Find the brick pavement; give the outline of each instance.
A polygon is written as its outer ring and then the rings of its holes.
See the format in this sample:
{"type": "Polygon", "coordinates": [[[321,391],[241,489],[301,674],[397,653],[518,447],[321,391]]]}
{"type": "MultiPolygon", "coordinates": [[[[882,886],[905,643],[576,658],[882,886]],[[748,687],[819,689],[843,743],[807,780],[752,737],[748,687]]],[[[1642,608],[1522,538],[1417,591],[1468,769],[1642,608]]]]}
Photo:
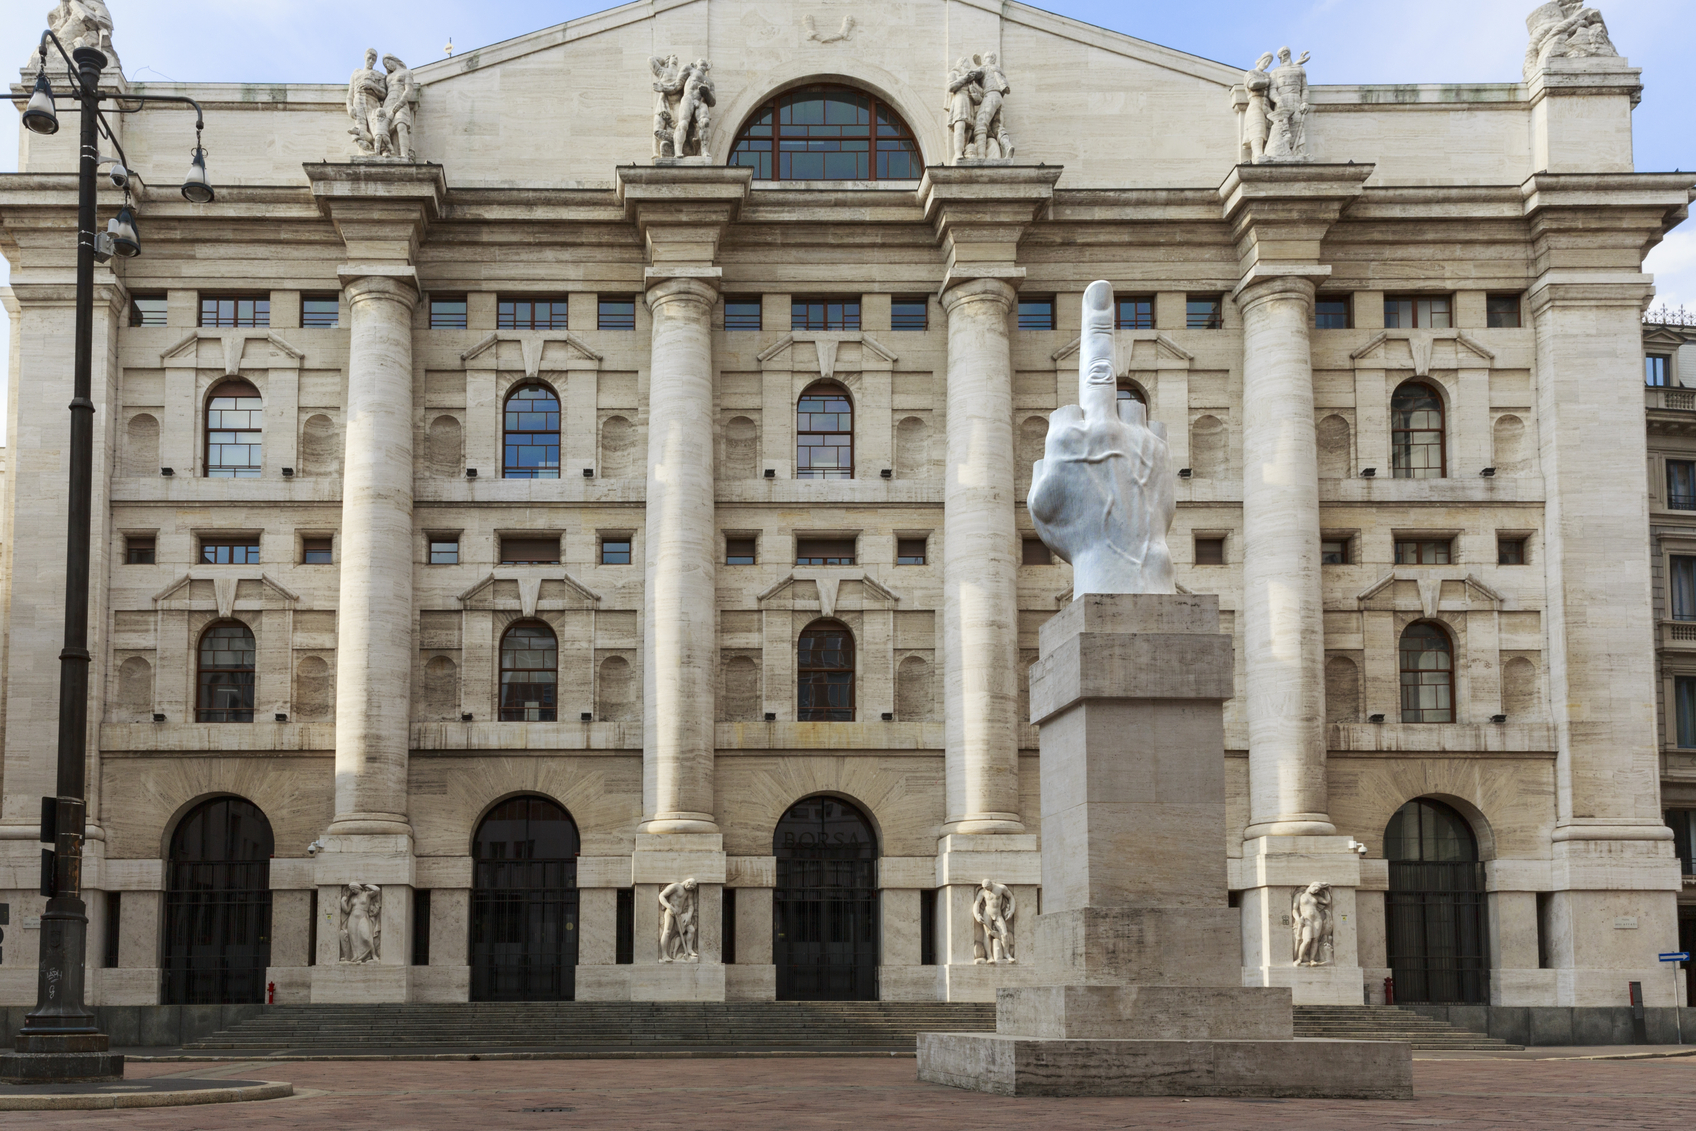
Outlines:
{"type": "Polygon", "coordinates": [[[1411,1102],[993,1098],[915,1082],[912,1059],[472,1062],[317,1062],[136,1065],[131,1077],[174,1075],[291,1080],[298,1090],[295,1099],[199,1108],[0,1115],[0,1128],[210,1131],[228,1128],[398,1131],[477,1128],[608,1129],[615,1131],[888,1131],[909,1128],[953,1131],[984,1124],[1026,1131],[1110,1131],[1117,1128],[1217,1128],[1300,1127],[1304,1131],[1356,1131],[1380,1127],[1582,1128],[1689,1127],[1696,1090],[1696,1058],[1643,1061],[1421,1060],[1413,1065],[1417,1098],[1411,1102]],[[565,1111],[526,1112],[525,1108],[570,1108],[565,1111]]]}

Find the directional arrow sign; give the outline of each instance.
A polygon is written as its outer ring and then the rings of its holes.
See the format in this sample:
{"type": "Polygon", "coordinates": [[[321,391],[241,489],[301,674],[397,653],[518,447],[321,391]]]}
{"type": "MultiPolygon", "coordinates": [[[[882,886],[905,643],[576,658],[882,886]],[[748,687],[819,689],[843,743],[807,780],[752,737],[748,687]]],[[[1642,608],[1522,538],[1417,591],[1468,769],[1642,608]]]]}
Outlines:
{"type": "Polygon", "coordinates": [[[1690,961],[1690,952],[1686,951],[1661,953],[1658,959],[1663,962],[1669,962],[1690,961]]]}

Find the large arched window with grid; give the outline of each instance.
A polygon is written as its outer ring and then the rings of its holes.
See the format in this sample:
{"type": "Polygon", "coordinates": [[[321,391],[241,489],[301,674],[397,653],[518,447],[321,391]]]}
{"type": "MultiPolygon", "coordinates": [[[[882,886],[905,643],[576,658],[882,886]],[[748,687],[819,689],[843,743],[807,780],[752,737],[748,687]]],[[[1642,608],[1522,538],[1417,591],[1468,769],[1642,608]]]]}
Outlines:
{"type": "Polygon", "coordinates": [[[1446,476],[1445,427],[1443,402],[1439,392],[1424,382],[1407,382],[1396,389],[1391,403],[1392,456],[1394,478],[1438,478],[1446,476]]]}
{"type": "Polygon", "coordinates": [[[1448,723],[1454,721],[1453,666],[1453,649],[1449,636],[1443,628],[1429,622],[1417,622],[1403,631],[1400,644],[1400,681],[1402,704],[1402,723],[1448,723]]]}
{"type": "Polygon", "coordinates": [[[259,478],[262,470],[263,403],[259,392],[248,380],[234,379],[222,382],[213,389],[206,403],[205,422],[205,476],[216,478],[259,478]]]}
{"type": "Polygon", "coordinates": [[[797,717],[798,721],[854,721],[854,639],[846,626],[835,620],[813,622],[800,636],[797,655],[797,676],[798,684],[797,717]]]}
{"type": "Polygon", "coordinates": [[[196,719],[201,722],[252,722],[255,708],[256,676],[256,641],[250,629],[240,622],[228,621],[212,625],[202,634],[198,657],[197,700],[196,719]]]}
{"type": "Polygon", "coordinates": [[[499,717],[501,721],[557,721],[557,688],[558,646],[554,633],[543,623],[528,621],[514,625],[503,635],[500,652],[500,688],[499,717]]]}
{"type": "Polygon", "coordinates": [[[796,433],[797,444],[795,477],[799,479],[853,479],[853,407],[846,389],[833,382],[819,382],[807,388],[798,401],[796,433]]]}
{"type": "Polygon", "coordinates": [[[507,399],[504,416],[504,441],[503,478],[556,479],[560,477],[560,442],[561,410],[558,395],[550,388],[538,382],[519,386],[507,399]]]}
{"type": "Polygon", "coordinates": [[[755,179],[784,181],[853,180],[917,180],[925,167],[914,134],[895,109],[871,93],[840,85],[811,85],[788,90],[759,107],[744,124],[731,150],[729,165],[753,168],[755,179]]]}

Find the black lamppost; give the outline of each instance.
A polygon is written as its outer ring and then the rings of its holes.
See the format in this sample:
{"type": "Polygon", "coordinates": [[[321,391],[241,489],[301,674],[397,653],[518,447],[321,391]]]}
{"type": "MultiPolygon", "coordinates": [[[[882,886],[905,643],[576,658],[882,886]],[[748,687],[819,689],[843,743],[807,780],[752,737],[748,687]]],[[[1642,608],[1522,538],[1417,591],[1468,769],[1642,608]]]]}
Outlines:
{"type": "Polygon", "coordinates": [[[199,139],[204,120],[197,103],[184,97],[103,95],[98,84],[109,59],[96,48],[78,47],[69,56],[50,30],[40,38],[38,75],[21,120],[35,134],[50,135],[59,129],[54,95],[46,74],[49,41],[69,66],[70,96],[80,104],[80,143],[74,345],[74,390],[72,399],[64,628],[58,722],[56,795],[42,802],[42,840],[54,846],[43,852],[41,892],[49,898],[41,920],[38,1002],[17,1034],[15,1052],[0,1056],[0,1080],[12,1083],[78,1082],[122,1077],[124,1057],[110,1053],[109,1042],[84,999],[88,917],[81,893],[81,862],[85,831],[85,763],[89,675],[88,626],[94,405],[91,398],[91,378],[94,266],[113,256],[132,257],[141,251],[130,206],[128,162],[99,106],[113,101],[117,113],[133,112],[149,101],[187,104],[195,109],[197,138],[183,197],[196,204],[213,200],[199,139]],[[95,231],[100,134],[110,141],[119,158],[109,177],[125,191],[125,205],[102,234],[95,231]]]}

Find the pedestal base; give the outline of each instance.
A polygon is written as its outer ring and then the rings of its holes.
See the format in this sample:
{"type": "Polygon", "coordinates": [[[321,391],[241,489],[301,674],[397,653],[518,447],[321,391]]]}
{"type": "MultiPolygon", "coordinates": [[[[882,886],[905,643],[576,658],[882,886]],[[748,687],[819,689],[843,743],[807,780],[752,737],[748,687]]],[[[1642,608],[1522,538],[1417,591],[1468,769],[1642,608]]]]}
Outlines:
{"type": "Polygon", "coordinates": [[[65,1052],[0,1053],[0,1082],[19,1085],[98,1082],[122,1080],[124,1070],[124,1056],[106,1051],[73,1051],[65,1052]]]}
{"type": "Polygon", "coordinates": [[[1412,1099],[1411,1048],[1406,1042],[1327,1041],[1050,1039],[985,1033],[922,1033],[917,1040],[918,1080],[999,1095],[1093,1096],[1181,1096],[1412,1099]]]}

